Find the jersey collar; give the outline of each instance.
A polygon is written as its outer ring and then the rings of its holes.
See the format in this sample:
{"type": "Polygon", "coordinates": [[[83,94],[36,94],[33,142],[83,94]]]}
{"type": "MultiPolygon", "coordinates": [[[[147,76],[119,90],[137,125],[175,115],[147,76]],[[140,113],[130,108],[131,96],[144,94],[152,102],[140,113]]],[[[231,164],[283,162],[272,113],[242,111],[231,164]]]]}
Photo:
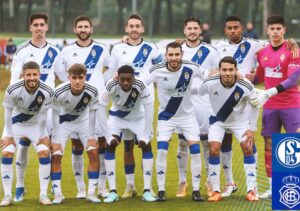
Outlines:
{"type": "Polygon", "coordinates": [[[82,47],[88,47],[92,45],[94,41],[93,40],[92,38],[91,41],[87,46],[81,46],[76,40],[75,42],[77,46],[82,47]]]}
{"type": "Polygon", "coordinates": [[[45,45],[41,47],[37,46],[33,44],[32,40],[29,41],[29,42],[32,46],[40,49],[46,47],[48,43],[46,42],[45,41],[45,45]]]}
{"type": "Polygon", "coordinates": [[[144,41],[142,37],[141,39],[141,42],[136,45],[131,45],[133,44],[127,43],[127,44],[131,46],[138,46],[139,45],[144,41]]]}

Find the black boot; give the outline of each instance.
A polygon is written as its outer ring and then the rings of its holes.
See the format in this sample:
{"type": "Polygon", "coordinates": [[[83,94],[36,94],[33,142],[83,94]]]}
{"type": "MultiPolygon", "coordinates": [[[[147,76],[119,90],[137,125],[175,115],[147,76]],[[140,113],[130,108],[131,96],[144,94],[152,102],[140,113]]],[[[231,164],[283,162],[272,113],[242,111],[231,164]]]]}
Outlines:
{"type": "Polygon", "coordinates": [[[203,202],[204,200],[199,191],[193,191],[192,196],[192,200],[198,202],[203,202]]]}
{"type": "Polygon", "coordinates": [[[159,191],[158,193],[158,197],[156,201],[159,202],[165,202],[166,200],[165,191],[159,191]]]}

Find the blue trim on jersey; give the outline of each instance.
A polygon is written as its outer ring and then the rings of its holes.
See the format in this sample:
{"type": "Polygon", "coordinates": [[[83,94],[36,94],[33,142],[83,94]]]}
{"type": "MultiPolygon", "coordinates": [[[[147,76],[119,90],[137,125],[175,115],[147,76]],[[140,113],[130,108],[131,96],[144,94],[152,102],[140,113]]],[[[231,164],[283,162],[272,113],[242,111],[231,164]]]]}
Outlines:
{"type": "MultiPolygon", "coordinates": [[[[86,70],[93,69],[96,67],[96,66],[103,51],[103,48],[100,46],[94,45],[91,50],[85,62],[84,61],[84,66],[88,69],[86,70]]],[[[92,74],[90,73],[89,72],[86,76],[86,81],[90,81],[89,80],[92,74]]]]}
{"type": "Polygon", "coordinates": [[[244,156],[244,164],[254,164],[255,163],[255,159],[253,155],[249,156],[244,156]]]}
{"type": "Polygon", "coordinates": [[[207,57],[210,52],[210,51],[207,47],[203,46],[201,46],[197,51],[193,57],[191,61],[200,65],[202,64],[207,57]]]}
{"type": "Polygon", "coordinates": [[[126,101],[122,107],[129,111],[125,111],[119,110],[115,111],[109,110],[109,115],[113,116],[117,116],[118,117],[123,118],[129,114],[131,112],[131,109],[134,107],[139,95],[139,92],[136,88],[132,87],[131,91],[126,101]]]}
{"type": "Polygon", "coordinates": [[[79,115],[65,114],[64,115],[60,115],[59,118],[59,123],[62,124],[64,122],[69,122],[73,121],[79,117],[79,115]]]}
{"type": "MultiPolygon", "coordinates": [[[[158,117],[158,120],[168,120],[175,115],[183,99],[183,97],[171,97],[167,105],[166,106],[165,110],[160,113],[158,117]]],[[[182,72],[180,76],[177,84],[175,88],[175,92],[181,93],[186,92],[188,86],[191,80],[193,72],[192,69],[191,69],[187,67],[183,67],[182,72]]]]}
{"type": "Polygon", "coordinates": [[[209,121],[211,125],[215,123],[216,121],[220,121],[225,122],[232,112],[234,107],[238,104],[244,93],[244,90],[238,86],[236,86],[232,93],[227,100],[220,109],[216,115],[217,116],[210,116],[209,121]]]}
{"type": "Polygon", "coordinates": [[[149,45],[145,43],[141,46],[141,47],[138,53],[134,59],[133,62],[133,66],[136,67],[140,68],[143,67],[149,56],[152,50],[152,47],[149,45]]]}
{"type": "Polygon", "coordinates": [[[163,60],[161,55],[158,56],[158,57],[152,60],[152,65],[158,64],[159,63],[163,61],[163,60]]]}
{"type": "MultiPolygon", "coordinates": [[[[35,97],[35,98],[30,105],[27,110],[30,112],[35,112],[39,111],[41,107],[43,104],[45,97],[45,95],[39,90],[35,97]]],[[[13,117],[12,118],[12,123],[14,124],[19,122],[20,123],[26,121],[27,121],[33,117],[35,115],[31,114],[29,114],[21,113],[13,117]]]]}
{"type": "MultiPolygon", "coordinates": [[[[40,66],[42,70],[46,69],[47,70],[51,69],[52,66],[56,57],[58,54],[56,50],[52,47],[49,47],[40,66]]],[[[48,77],[49,71],[46,72],[48,73],[41,73],[40,78],[40,80],[45,81],[46,81],[47,77],[48,77]]]]}
{"type": "Polygon", "coordinates": [[[241,43],[238,48],[234,55],[233,56],[234,58],[237,62],[239,64],[243,63],[243,62],[249,51],[251,47],[251,44],[249,42],[245,41],[246,42],[241,43]]]}

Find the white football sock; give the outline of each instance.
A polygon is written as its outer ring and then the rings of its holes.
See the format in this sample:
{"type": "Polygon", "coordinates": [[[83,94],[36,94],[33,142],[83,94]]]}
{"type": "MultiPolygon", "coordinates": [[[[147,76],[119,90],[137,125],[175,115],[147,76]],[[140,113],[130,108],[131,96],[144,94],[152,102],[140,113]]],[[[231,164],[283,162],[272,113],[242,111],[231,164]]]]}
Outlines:
{"type": "Polygon", "coordinates": [[[201,176],[202,165],[200,151],[200,145],[198,144],[194,144],[189,146],[190,150],[191,162],[192,183],[193,187],[193,191],[198,191],[200,186],[201,176]]]}
{"type": "Polygon", "coordinates": [[[178,169],[179,177],[179,182],[186,182],[186,173],[188,162],[188,158],[189,150],[188,146],[187,141],[184,140],[182,136],[184,135],[180,134],[179,134],[177,158],[178,169]]]}
{"type": "Polygon", "coordinates": [[[159,191],[165,191],[165,181],[167,165],[167,160],[168,146],[168,142],[163,142],[162,141],[158,142],[157,158],[156,161],[156,172],[158,188],[159,191]]]}
{"type": "Polygon", "coordinates": [[[209,157],[209,180],[213,191],[217,191],[220,192],[220,158],[218,157],[209,157]]]}
{"type": "Polygon", "coordinates": [[[116,190],[116,183],[115,168],[116,164],[115,157],[115,153],[107,152],[106,151],[105,158],[105,164],[107,175],[108,183],[109,181],[110,190],[116,190]]]}
{"type": "Polygon", "coordinates": [[[148,152],[144,152],[143,155],[142,163],[143,167],[144,183],[144,190],[146,189],[150,190],[151,188],[152,175],[153,163],[153,156],[152,151],[148,152]]]}
{"type": "Polygon", "coordinates": [[[47,191],[50,179],[50,172],[51,168],[50,157],[46,157],[48,158],[39,158],[39,171],[40,189],[40,194],[47,194],[47,191]]]}
{"type": "Polygon", "coordinates": [[[76,181],[77,187],[78,189],[85,188],[84,177],[84,166],[83,151],[78,152],[80,153],[75,153],[75,155],[73,150],[72,155],[72,165],[73,171],[76,181]]]}
{"type": "Polygon", "coordinates": [[[4,192],[4,195],[8,195],[12,196],[12,191],[13,173],[13,166],[12,164],[13,158],[6,158],[2,157],[1,169],[2,181],[3,188],[4,192]]]}

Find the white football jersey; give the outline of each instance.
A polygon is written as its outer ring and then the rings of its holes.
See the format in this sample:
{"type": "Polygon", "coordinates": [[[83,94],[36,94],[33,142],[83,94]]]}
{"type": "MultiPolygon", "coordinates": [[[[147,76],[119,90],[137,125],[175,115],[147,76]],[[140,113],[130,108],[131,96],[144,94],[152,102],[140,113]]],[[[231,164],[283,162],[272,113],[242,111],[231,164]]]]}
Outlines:
{"type": "MultiPolygon", "coordinates": [[[[218,68],[219,58],[218,54],[215,48],[212,46],[208,44],[203,42],[199,45],[195,47],[189,47],[186,42],[182,44],[183,55],[183,59],[186,60],[191,61],[201,66],[201,67],[206,73],[204,77],[205,78],[206,78],[212,69],[216,69],[218,68]]],[[[210,104],[209,102],[208,95],[200,96],[202,95],[192,95],[192,101],[193,105],[198,106],[209,106],[210,104]]],[[[202,84],[203,82],[199,77],[195,77],[192,82],[192,86],[202,84]]]]}
{"type": "Polygon", "coordinates": [[[125,43],[118,43],[114,45],[111,52],[111,56],[110,60],[109,69],[110,72],[116,72],[118,68],[124,65],[129,65],[133,67],[135,71],[135,75],[138,76],[145,71],[148,71],[152,66],[153,65],[162,62],[162,57],[156,45],[142,40],[143,41],[139,44],[135,46],[125,43]]]}
{"type": "Polygon", "coordinates": [[[41,80],[50,86],[54,89],[55,85],[55,72],[59,72],[54,68],[54,65],[53,65],[59,54],[59,49],[52,45],[48,43],[46,43],[46,45],[42,47],[38,47],[34,45],[31,41],[27,42],[27,43],[20,47],[16,53],[13,58],[11,70],[12,73],[11,82],[12,83],[18,80],[20,75],[22,71],[23,66],[26,62],[33,61],[40,65],[40,74],[41,72],[40,80],[41,80]]]}
{"type": "Polygon", "coordinates": [[[52,108],[60,111],[60,115],[59,120],[60,124],[66,122],[79,123],[88,119],[89,115],[89,109],[97,109],[99,105],[98,97],[98,93],[97,89],[93,86],[85,82],[84,89],[80,95],[73,95],[71,91],[71,87],[70,82],[66,82],[61,84],[56,88],[52,105],[52,108]]]}
{"type": "Polygon", "coordinates": [[[90,45],[85,47],[79,46],[77,42],[63,48],[57,60],[55,67],[60,71],[67,71],[73,64],[77,63],[82,64],[86,67],[87,71],[86,80],[93,86],[97,88],[99,93],[102,92],[105,86],[103,75],[103,68],[108,66],[109,58],[109,52],[107,48],[104,44],[100,44],[94,41],[90,45]]]}
{"type": "Polygon", "coordinates": [[[217,121],[228,122],[232,122],[236,121],[240,122],[244,120],[244,121],[248,121],[248,115],[245,109],[248,101],[256,97],[256,93],[255,92],[254,87],[251,82],[246,79],[238,80],[233,86],[229,88],[224,86],[221,82],[220,75],[216,75],[208,78],[205,80],[200,89],[200,94],[209,94],[209,98],[211,103],[211,110],[210,125],[217,121]]]}
{"type": "Polygon", "coordinates": [[[148,85],[156,81],[158,93],[158,97],[160,104],[158,120],[168,120],[174,117],[185,117],[186,115],[190,115],[194,113],[193,106],[191,100],[191,84],[194,77],[199,77],[203,80],[206,73],[198,64],[193,63],[189,61],[183,60],[181,66],[179,70],[174,72],[170,71],[167,67],[167,61],[163,62],[160,64],[154,65],[143,79],[148,85]]]}
{"type": "Polygon", "coordinates": [[[109,103],[112,98],[112,106],[109,111],[109,115],[118,117],[130,120],[140,118],[145,116],[144,111],[144,105],[151,103],[153,103],[153,99],[150,94],[149,90],[143,81],[135,77],[131,90],[127,92],[123,91],[117,80],[111,80],[107,83],[105,91],[102,95],[100,99],[100,104],[106,107],[109,103]]]}
{"type": "Polygon", "coordinates": [[[248,73],[253,70],[255,70],[256,66],[255,62],[256,60],[256,53],[263,47],[263,43],[259,41],[247,38],[243,38],[241,42],[237,44],[232,43],[231,44],[229,40],[222,40],[216,43],[214,46],[217,50],[219,55],[220,60],[226,56],[230,56],[234,57],[237,62],[237,66],[242,75],[244,76],[248,73]]]}
{"type": "Polygon", "coordinates": [[[12,121],[13,124],[18,123],[27,124],[25,125],[30,125],[38,123],[39,113],[41,110],[46,111],[50,108],[54,93],[53,89],[42,81],[39,82],[39,86],[37,90],[36,90],[34,94],[29,94],[25,87],[25,83],[23,79],[22,79],[15,82],[8,87],[2,105],[7,108],[13,108],[12,121]]]}

